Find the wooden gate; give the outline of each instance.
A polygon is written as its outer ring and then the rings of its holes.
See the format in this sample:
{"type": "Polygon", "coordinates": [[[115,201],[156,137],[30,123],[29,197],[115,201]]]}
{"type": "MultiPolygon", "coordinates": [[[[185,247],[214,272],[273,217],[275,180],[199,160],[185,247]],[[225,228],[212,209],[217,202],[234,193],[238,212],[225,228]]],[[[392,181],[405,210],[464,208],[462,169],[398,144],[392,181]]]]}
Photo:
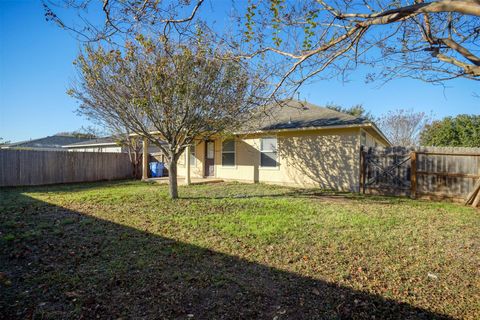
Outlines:
{"type": "Polygon", "coordinates": [[[475,183],[480,177],[480,148],[467,148],[414,147],[362,148],[360,156],[360,186],[363,193],[367,193],[391,195],[401,195],[415,197],[448,199],[456,201],[465,201],[469,194],[474,188],[475,183]]]}
{"type": "Polygon", "coordinates": [[[411,178],[412,178],[412,154],[407,148],[372,148],[364,149],[362,146],[361,153],[361,184],[363,193],[374,193],[390,195],[410,195],[412,186],[411,178]]]}

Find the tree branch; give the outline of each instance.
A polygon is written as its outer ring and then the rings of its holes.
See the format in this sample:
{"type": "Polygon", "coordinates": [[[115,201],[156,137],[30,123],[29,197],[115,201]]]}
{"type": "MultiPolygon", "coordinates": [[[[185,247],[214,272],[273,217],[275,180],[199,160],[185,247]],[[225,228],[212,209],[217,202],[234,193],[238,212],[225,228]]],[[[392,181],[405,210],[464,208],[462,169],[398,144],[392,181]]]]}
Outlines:
{"type": "Polygon", "coordinates": [[[471,53],[470,51],[453,40],[453,39],[446,38],[444,39],[439,39],[438,41],[446,45],[450,48],[461,54],[464,57],[477,66],[480,66],[480,58],[471,53]]]}

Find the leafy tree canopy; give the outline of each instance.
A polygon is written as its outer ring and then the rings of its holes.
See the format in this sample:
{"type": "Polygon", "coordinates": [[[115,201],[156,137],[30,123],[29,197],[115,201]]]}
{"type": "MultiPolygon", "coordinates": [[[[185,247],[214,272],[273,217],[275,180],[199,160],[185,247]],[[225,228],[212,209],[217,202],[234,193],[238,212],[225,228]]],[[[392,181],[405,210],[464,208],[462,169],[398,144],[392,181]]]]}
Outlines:
{"type": "Polygon", "coordinates": [[[234,130],[249,117],[262,101],[258,98],[265,83],[244,65],[229,58],[229,53],[225,48],[211,47],[208,40],[200,36],[186,43],[176,45],[138,35],[135,42],[128,42],[124,50],[110,48],[87,46],[76,61],[80,77],[69,93],[81,102],[79,112],[89,118],[100,119],[109,123],[116,122],[128,131],[147,139],[160,148],[167,158],[170,184],[170,193],[172,198],[178,197],[176,167],[178,159],[187,147],[195,143],[199,137],[207,138],[212,135],[229,130],[234,130]]]}
{"type": "Polygon", "coordinates": [[[431,124],[426,126],[424,130],[421,132],[420,139],[422,145],[432,146],[457,147],[480,147],[480,115],[470,115],[464,114],[453,117],[447,117],[442,120],[435,121],[431,124]]]}

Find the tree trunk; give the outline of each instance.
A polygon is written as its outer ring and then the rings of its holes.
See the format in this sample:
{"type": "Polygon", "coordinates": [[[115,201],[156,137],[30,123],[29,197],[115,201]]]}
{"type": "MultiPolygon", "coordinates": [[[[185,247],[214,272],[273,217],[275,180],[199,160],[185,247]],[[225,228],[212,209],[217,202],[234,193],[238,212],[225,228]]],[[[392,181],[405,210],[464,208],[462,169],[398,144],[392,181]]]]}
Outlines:
{"type": "Polygon", "coordinates": [[[135,178],[140,180],[142,176],[142,159],[143,155],[140,149],[139,151],[135,151],[134,155],[135,167],[135,178]]]}
{"type": "Polygon", "coordinates": [[[138,173],[138,169],[137,162],[136,164],[133,160],[131,163],[132,167],[132,175],[134,179],[137,179],[138,178],[137,171],[138,173]]]}
{"type": "Polygon", "coordinates": [[[178,197],[177,173],[177,157],[174,156],[170,156],[169,163],[168,162],[169,180],[169,191],[171,199],[177,199],[178,197]]]}
{"type": "Polygon", "coordinates": [[[140,180],[141,178],[141,164],[140,166],[141,161],[137,160],[135,161],[137,162],[133,163],[133,170],[134,178],[140,180]]]}
{"type": "Polygon", "coordinates": [[[127,146],[128,154],[129,158],[132,168],[132,174],[134,179],[140,179],[141,177],[141,166],[140,166],[143,155],[142,156],[141,151],[133,151],[131,150],[131,146],[127,146]]]}

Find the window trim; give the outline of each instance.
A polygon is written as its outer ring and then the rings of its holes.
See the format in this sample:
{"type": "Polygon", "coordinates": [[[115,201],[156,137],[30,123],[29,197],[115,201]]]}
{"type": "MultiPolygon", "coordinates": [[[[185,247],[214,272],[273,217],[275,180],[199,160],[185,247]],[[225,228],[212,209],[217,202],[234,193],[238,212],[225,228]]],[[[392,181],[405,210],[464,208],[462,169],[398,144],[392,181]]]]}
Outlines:
{"type": "Polygon", "coordinates": [[[272,135],[264,136],[259,138],[259,169],[264,170],[279,170],[280,166],[280,158],[278,149],[279,149],[278,139],[278,135],[274,134],[276,135],[272,135]],[[266,139],[264,138],[275,138],[276,140],[277,145],[276,156],[277,156],[276,161],[276,166],[262,166],[261,163],[262,163],[261,159],[263,150],[262,149],[262,139],[266,139]]]}
{"type": "Polygon", "coordinates": [[[231,169],[236,169],[237,167],[237,142],[235,138],[230,138],[232,139],[225,139],[221,141],[221,150],[220,154],[221,162],[221,166],[222,168],[231,169]],[[234,155],[234,164],[232,165],[224,165],[223,160],[223,154],[224,152],[223,147],[223,143],[228,140],[232,140],[234,144],[234,150],[232,151],[225,151],[225,153],[233,153],[234,155]]]}

